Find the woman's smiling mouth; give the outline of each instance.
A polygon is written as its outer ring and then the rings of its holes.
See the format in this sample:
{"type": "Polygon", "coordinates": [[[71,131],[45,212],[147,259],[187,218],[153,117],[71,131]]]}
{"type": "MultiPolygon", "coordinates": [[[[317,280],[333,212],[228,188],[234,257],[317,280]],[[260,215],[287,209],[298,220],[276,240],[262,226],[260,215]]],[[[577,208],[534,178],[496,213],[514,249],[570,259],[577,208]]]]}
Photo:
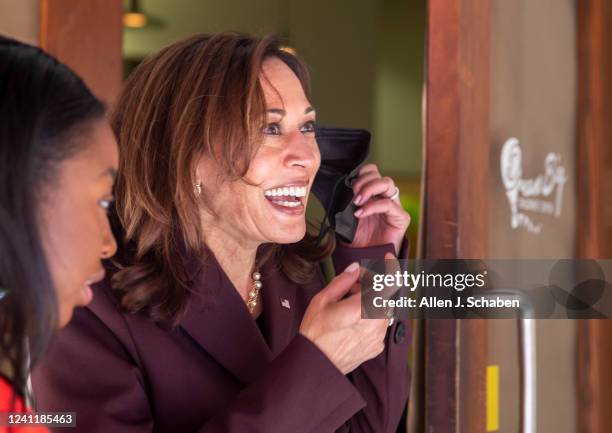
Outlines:
{"type": "Polygon", "coordinates": [[[307,182],[284,185],[264,190],[264,195],[268,202],[277,210],[290,215],[299,215],[304,213],[305,208],[304,204],[307,193],[307,182]]]}

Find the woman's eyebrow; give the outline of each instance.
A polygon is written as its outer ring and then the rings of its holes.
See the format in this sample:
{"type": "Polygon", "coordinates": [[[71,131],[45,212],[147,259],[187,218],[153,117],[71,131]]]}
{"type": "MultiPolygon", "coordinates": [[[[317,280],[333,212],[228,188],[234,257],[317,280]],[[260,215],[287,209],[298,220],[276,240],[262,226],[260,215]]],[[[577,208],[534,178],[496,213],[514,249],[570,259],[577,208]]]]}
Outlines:
{"type": "MultiPolygon", "coordinates": [[[[275,114],[279,115],[283,117],[286,115],[286,111],[283,109],[273,108],[271,108],[267,110],[268,113],[275,114]]],[[[305,109],[304,114],[308,114],[311,112],[315,112],[315,111],[314,107],[310,106],[309,106],[305,109]]]]}
{"type": "Polygon", "coordinates": [[[280,115],[282,117],[284,117],[286,115],[286,111],[284,109],[272,108],[267,110],[268,113],[280,115]]]}

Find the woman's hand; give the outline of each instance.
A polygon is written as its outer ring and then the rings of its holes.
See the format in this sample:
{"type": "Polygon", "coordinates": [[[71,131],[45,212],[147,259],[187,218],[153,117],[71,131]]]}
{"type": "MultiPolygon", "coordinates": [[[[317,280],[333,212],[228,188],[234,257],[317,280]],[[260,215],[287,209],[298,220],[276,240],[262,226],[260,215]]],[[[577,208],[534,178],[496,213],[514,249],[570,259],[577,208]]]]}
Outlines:
{"type": "Polygon", "coordinates": [[[299,332],[314,343],[331,361],[343,374],[349,373],[364,362],[377,356],[385,349],[384,341],[389,321],[385,319],[361,319],[361,294],[357,289],[359,274],[359,263],[353,263],[345,271],[334,278],[326,287],[313,297],[303,317],[299,332]],[[352,293],[349,297],[342,299],[348,292],[352,293]]]}
{"type": "Polygon", "coordinates": [[[391,199],[395,192],[396,187],[393,180],[389,177],[381,177],[376,164],[366,164],[361,168],[358,178],[353,184],[354,198],[353,203],[360,208],[354,214],[359,220],[354,240],[350,245],[354,247],[363,247],[381,245],[389,243],[394,244],[396,254],[398,254],[406,231],[410,222],[410,216],[401,206],[399,198],[391,199]]]}

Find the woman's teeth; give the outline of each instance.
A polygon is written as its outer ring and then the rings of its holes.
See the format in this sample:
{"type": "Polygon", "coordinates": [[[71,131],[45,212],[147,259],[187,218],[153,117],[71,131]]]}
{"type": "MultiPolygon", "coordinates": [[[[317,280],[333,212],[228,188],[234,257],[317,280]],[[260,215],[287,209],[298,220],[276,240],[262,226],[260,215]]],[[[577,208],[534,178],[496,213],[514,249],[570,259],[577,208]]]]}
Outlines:
{"type": "Polygon", "coordinates": [[[296,207],[301,205],[302,204],[301,201],[284,201],[272,200],[273,203],[279,205],[289,207],[296,207]]]}
{"type": "Polygon", "coordinates": [[[306,187],[280,187],[278,188],[274,188],[265,190],[264,195],[267,197],[285,196],[298,197],[306,197],[306,187]]]}
{"type": "Polygon", "coordinates": [[[293,213],[304,207],[303,201],[307,191],[307,186],[288,186],[286,187],[282,187],[272,188],[264,191],[265,198],[278,207],[291,208],[293,213]]]}

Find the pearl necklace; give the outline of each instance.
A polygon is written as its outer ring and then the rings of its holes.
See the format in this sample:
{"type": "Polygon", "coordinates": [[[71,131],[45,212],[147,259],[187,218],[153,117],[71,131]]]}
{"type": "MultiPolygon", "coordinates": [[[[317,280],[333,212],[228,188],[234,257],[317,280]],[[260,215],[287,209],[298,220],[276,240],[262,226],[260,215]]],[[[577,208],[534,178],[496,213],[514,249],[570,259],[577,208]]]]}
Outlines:
{"type": "Polygon", "coordinates": [[[259,293],[262,287],[261,274],[257,270],[251,275],[252,281],[252,288],[248,295],[248,299],[246,302],[248,308],[251,314],[253,314],[258,302],[259,293]]]}

